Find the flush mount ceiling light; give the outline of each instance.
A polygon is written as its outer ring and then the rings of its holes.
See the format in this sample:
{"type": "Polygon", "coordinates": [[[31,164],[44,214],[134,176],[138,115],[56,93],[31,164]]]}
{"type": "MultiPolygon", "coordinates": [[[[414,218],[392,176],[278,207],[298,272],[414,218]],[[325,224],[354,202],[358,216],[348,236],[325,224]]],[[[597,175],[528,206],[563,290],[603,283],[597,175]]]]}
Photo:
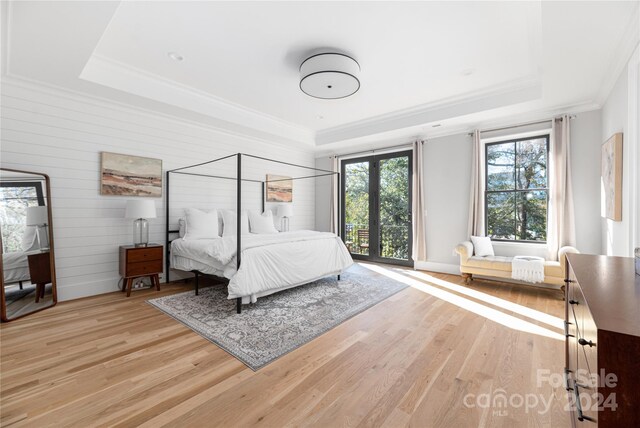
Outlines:
{"type": "Polygon", "coordinates": [[[360,67],[356,60],[344,54],[336,53],[321,53],[308,58],[300,65],[300,89],[306,94],[313,97],[323,99],[335,99],[344,98],[354,94],[360,89],[360,83],[358,76],[360,71],[360,67]]]}

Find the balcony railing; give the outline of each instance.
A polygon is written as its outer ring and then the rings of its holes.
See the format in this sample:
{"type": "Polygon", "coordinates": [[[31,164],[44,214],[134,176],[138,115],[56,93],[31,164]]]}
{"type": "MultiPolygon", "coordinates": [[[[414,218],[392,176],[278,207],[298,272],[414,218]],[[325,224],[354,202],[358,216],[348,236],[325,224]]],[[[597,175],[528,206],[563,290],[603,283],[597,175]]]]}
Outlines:
{"type": "MultiPolygon", "coordinates": [[[[382,224],[380,228],[380,257],[404,260],[408,259],[409,225],[386,225],[382,224]]],[[[369,224],[346,223],[345,228],[345,243],[351,254],[370,255],[369,240],[369,224]]]]}

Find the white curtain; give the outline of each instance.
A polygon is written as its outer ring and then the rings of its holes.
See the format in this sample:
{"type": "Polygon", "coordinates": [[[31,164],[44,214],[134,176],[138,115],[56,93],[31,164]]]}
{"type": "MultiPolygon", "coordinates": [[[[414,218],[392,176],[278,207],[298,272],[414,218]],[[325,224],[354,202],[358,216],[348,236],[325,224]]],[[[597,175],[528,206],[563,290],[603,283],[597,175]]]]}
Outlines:
{"type": "Polygon", "coordinates": [[[485,175],[484,156],[484,152],[480,137],[480,130],[475,130],[473,134],[472,147],[471,182],[468,227],[468,236],[485,236],[484,214],[484,179],[485,175]]]}
{"type": "Polygon", "coordinates": [[[412,214],[412,230],[413,234],[412,257],[414,261],[426,261],[426,231],[424,214],[425,210],[423,187],[424,163],[424,156],[423,147],[424,141],[415,141],[413,144],[413,172],[412,183],[413,187],[412,214]]]}
{"type": "Polygon", "coordinates": [[[558,250],[564,246],[575,246],[575,231],[573,197],[571,179],[570,142],[570,119],[567,114],[552,121],[552,130],[550,142],[549,165],[549,197],[547,233],[548,259],[553,260],[558,260],[558,250]]]}
{"type": "MultiPolygon", "coordinates": [[[[339,234],[339,174],[332,174],[330,187],[331,185],[330,208],[330,231],[336,234],[339,234]]],[[[339,160],[337,156],[333,156],[330,158],[331,162],[331,170],[334,172],[339,172],[339,160]]]]}

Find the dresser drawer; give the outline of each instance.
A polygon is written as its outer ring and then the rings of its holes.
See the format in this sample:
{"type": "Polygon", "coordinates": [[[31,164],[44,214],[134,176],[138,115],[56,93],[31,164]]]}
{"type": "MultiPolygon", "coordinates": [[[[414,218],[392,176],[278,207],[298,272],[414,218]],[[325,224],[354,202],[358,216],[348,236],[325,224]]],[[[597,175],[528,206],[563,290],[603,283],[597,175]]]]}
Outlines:
{"type": "Polygon", "coordinates": [[[153,274],[162,272],[163,267],[162,264],[162,260],[150,260],[152,261],[147,261],[132,263],[127,263],[126,272],[126,277],[132,276],[153,274]]]}
{"type": "Polygon", "coordinates": [[[129,263],[133,263],[151,260],[158,260],[162,261],[163,257],[163,247],[152,247],[154,248],[149,248],[129,249],[127,252],[127,258],[129,263]]]}

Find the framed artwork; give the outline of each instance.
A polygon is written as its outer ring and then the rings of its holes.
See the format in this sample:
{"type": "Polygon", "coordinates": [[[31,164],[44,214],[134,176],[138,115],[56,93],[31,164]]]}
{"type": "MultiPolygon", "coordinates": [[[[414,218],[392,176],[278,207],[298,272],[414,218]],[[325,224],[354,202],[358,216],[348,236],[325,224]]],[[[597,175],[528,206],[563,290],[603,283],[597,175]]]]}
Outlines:
{"type": "Polygon", "coordinates": [[[161,197],[162,193],[162,160],[150,158],[105,152],[101,152],[101,195],[134,196],[161,197]]]}
{"type": "Polygon", "coordinates": [[[604,208],[606,217],[615,221],[622,221],[622,153],[623,133],[616,133],[603,144],[602,149],[602,154],[601,177],[604,194],[604,208]]]}
{"type": "Polygon", "coordinates": [[[293,184],[291,177],[277,175],[267,174],[266,179],[266,202],[274,202],[283,203],[292,202],[293,184]]]}

